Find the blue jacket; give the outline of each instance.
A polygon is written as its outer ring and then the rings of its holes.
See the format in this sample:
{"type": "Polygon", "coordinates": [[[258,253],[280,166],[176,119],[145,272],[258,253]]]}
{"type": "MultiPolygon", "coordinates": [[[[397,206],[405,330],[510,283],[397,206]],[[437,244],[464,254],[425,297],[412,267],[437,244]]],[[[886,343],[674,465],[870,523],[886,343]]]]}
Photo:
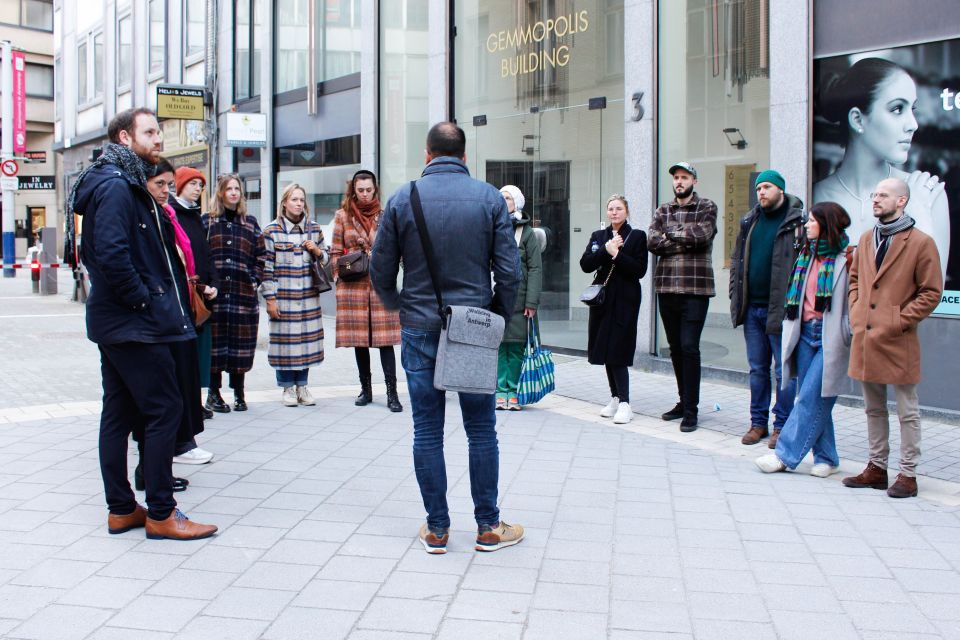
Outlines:
{"type": "MultiPolygon", "coordinates": [[[[438,263],[444,305],[464,305],[489,309],[508,320],[513,310],[519,282],[518,252],[508,211],[502,195],[491,185],[471,178],[465,163],[453,157],[439,157],[428,164],[417,183],[426,224],[438,263]],[[491,287],[491,270],[496,287],[491,287]]],[[[441,323],[434,290],[410,204],[410,184],[405,184],[391,197],[381,218],[372,254],[370,273],[374,288],[387,308],[400,309],[400,322],[403,327],[439,332],[441,323]],[[404,271],[402,292],[397,290],[397,280],[401,259],[404,271]]]]}
{"type": "Polygon", "coordinates": [[[182,341],[196,337],[191,318],[185,273],[175,245],[173,227],[163,210],[144,189],[113,164],[92,168],[78,187],[74,207],[76,213],[83,216],[81,259],[90,274],[91,291],[86,304],[87,336],[97,344],[113,344],[127,342],[154,343],[182,341]]]}

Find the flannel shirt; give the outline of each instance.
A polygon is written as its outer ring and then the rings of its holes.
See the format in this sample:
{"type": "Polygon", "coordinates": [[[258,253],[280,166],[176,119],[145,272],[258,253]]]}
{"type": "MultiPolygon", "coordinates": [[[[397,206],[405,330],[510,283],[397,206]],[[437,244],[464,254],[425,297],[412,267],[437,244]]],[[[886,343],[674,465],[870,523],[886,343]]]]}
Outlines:
{"type": "Polygon", "coordinates": [[[691,201],[685,205],[678,204],[676,198],[671,202],[662,204],[655,213],[648,234],[648,249],[658,257],[654,277],[654,284],[656,293],[715,296],[715,287],[711,253],[713,240],[716,235],[717,206],[712,200],[700,198],[694,191],[691,201]]]}

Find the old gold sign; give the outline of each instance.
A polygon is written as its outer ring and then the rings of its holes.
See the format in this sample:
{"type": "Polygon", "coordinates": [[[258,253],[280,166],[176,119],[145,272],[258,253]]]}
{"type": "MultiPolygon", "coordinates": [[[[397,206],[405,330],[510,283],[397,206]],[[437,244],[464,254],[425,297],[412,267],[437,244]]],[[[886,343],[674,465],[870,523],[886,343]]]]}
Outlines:
{"type": "Polygon", "coordinates": [[[509,50],[518,50],[529,45],[551,40],[555,46],[513,56],[501,58],[500,64],[501,78],[532,73],[552,67],[565,67],[569,62],[571,54],[569,45],[565,44],[556,45],[557,40],[566,36],[586,32],[590,25],[587,9],[577,12],[518,27],[512,30],[504,30],[490,33],[486,40],[486,50],[492,54],[509,50]]]}
{"type": "Polygon", "coordinates": [[[202,88],[197,88],[162,86],[157,86],[157,116],[161,118],[167,118],[191,120],[204,120],[204,92],[202,88]]]}

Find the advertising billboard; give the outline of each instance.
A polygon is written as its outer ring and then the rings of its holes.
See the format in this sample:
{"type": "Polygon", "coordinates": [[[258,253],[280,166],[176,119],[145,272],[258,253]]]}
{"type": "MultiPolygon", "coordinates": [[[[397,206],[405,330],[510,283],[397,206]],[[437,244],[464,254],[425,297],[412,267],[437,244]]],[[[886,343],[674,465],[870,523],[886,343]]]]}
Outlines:
{"type": "Polygon", "coordinates": [[[813,202],[833,201],[842,205],[851,216],[850,241],[855,244],[862,233],[876,225],[870,195],[881,180],[891,176],[906,180],[911,192],[905,212],[915,219],[917,228],[932,236],[936,243],[945,279],[944,295],[935,313],[960,317],[960,83],[960,38],[818,58],[813,63],[813,202]]]}

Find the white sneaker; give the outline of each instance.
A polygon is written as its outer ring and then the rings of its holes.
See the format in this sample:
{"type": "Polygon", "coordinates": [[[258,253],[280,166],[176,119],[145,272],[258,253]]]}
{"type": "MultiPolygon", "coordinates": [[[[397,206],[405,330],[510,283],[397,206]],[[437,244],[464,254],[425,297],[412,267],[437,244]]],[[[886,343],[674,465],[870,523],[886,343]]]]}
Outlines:
{"type": "Polygon", "coordinates": [[[299,404],[307,406],[314,406],[315,402],[306,385],[302,386],[296,386],[296,394],[299,404]]]}
{"type": "Polygon", "coordinates": [[[625,424],[631,421],[633,413],[629,403],[625,402],[620,402],[614,416],[613,421],[616,424],[625,424]]]}
{"type": "Polygon", "coordinates": [[[783,471],[787,468],[782,461],[774,454],[768,454],[755,459],[755,463],[762,472],[767,473],[774,473],[783,471]]]}
{"type": "Polygon", "coordinates": [[[839,466],[833,466],[826,463],[815,463],[810,471],[810,475],[821,478],[826,478],[835,473],[839,470],[839,466]]]}
{"type": "Polygon", "coordinates": [[[296,407],[299,402],[296,386],[291,386],[289,387],[285,387],[282,394],[282,402],[285,406],[292,407],[296,407]]]}
{"type": "Polygon", "coordinates": [[[213,459],[214,455],[213,453],[197,447],[173,458],[173,462],[181,464],[201,465],[208,463],[213,459]]]}
{"type": "Polygon", "coordinates": [[[602,417],[609,418],[613,417],[616,413],[619,405],[619,399],[616,397],[612,397],[609,403],[601,410],[600,414],[602,417]]]}

